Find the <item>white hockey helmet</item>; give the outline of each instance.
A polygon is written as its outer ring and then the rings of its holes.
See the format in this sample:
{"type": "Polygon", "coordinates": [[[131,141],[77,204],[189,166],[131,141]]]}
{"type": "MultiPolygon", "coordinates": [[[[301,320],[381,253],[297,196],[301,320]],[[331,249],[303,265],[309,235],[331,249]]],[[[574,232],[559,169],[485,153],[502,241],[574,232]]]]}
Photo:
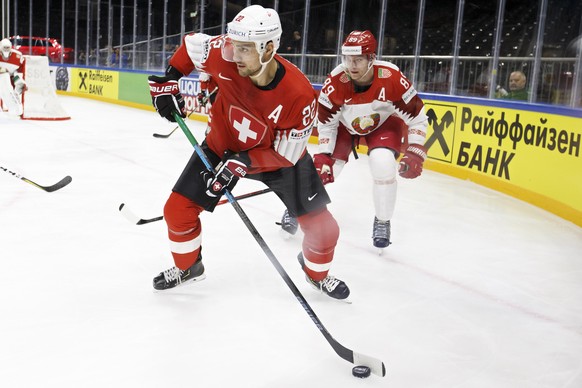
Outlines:
{"type": "Polygon", "coordinates": [[[7,59],[10,55],[12,47],[11,41],[9,39],[5,38],[0,41],[0,50],[3,57],[7,59]]]}
{"type": "Polygon", "coordinates": [[[268,8],[264,8],[259,5],[251,5],[240,11],[231,22],[227,24],[227,35],[231,40],[249,42],[254,42],[260,55],[264,53],[267,43],[272,41],[274,46],[274,52],[276,52],[280,45],[282,28],[278,13],[274,9],[268,8]]]}

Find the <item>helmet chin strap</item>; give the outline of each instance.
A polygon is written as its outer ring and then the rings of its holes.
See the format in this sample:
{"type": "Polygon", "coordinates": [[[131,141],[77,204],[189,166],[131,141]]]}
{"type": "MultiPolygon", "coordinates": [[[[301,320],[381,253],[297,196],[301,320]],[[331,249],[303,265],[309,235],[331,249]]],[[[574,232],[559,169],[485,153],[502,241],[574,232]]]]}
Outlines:
{"type": "Polygon", "coordinates": [[[364,73],[360,79],[367,77],[366,76],[370,71],[373,67],[373,60],[370,60],[368,66],[368,70],[364,73]]]}
{"type": "Polygon", "coordinates": [[[253,80],[257,80],[263,73],[267,67],[267,66],[271,61],[274,58],[275,52],[273,52],[270,58],[265,62],[262,61],[262,54],[265,52],[262,52],[259,61],[261,65],[261,69],[257,75],[250,75],[249,77],[253,80]]]}

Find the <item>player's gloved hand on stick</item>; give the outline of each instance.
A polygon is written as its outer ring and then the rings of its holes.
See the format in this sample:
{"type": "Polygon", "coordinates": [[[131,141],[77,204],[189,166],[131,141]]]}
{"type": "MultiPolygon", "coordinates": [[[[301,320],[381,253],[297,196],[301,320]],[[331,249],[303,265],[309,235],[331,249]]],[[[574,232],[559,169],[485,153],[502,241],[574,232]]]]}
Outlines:
{"type": "Polygon", "coordinates": [[[199,105],[201,106],[205,106],[207,102],[208,98],[207,93],[206,91],[202,91],[198,93],[196,97],[199,105]]]}
{"type": "Polygon", "coordinates": [[[330,154],[324,153],[314,154],[314,164],[317,171],[323,184],[334,183],[334,178],[333,169],[334,161],[330,154]]]}
{"type": "Polygon", "coordinates": [[[206,194],[211,197],[220,197],[225,189],[232,190],[240,178],[246,176],[250,164],[250,160],[246,152],[240,152],[242,153],[232,155],[222,163],[214,176],[207,180],[207,189],[206,194]]]}
{"type": "Polygon", "coordinates": [[[161,77],[152,75],[148,77],[150,89],[150,93],[152,97],[152,103],[160,115],[172,123],[176,121],[172,114],[175,111],[179,113],[182,117],[186,118],[185,104],[184,99],[180,92],[178,80],[182,77],[181,73],[169,65],[165,76],[161,77]]]}
{"type": "Polygon", "coordinates": [[[399,174],[404,178],[412,179],[417,177],[421,175],[423,167],[423,163],[426,158],[427,154],[426,148],[424,146],[417,144],[411,144],[407,149],[399,164],[399,174]]]}

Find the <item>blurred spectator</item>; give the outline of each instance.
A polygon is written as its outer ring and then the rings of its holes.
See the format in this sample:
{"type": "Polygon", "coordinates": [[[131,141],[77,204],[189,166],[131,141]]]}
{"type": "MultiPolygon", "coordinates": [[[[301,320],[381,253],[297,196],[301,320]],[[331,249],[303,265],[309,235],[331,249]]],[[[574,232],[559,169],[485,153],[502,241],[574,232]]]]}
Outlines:
{"type": "Polygon", "coordinates": [[[510,74],[509,81],[509,92],[503,88],[499,86],[497,88],[496,96],[501,99],[520,100],[527,101],[529,98],[529,94],[526,88],[526,78],[525,74],[521,71],[515,71],[510,74]]]}
{"type": "Polygon", "coordinates": [[[113,67],[114,66],[118,66],[119,64],[119,48],[115,48],[115,49],[111,51],[110,59],[108,65],[113,67]]]}
{"type": "Polygon", "coordinates": [[[298,54],[296,53],[301,53],[301,39],[302,39],[300,34],[299,31],[294,31],[293,34],[292,38],[288,45],[287,44],[286,51],[289,53],[298,54]]]}
{"type": "Polygon", "coordinates": [[[78,63],[81,64],[85,64],[87,58],[84,50],[80,50],[78,57],[78,63]]]}

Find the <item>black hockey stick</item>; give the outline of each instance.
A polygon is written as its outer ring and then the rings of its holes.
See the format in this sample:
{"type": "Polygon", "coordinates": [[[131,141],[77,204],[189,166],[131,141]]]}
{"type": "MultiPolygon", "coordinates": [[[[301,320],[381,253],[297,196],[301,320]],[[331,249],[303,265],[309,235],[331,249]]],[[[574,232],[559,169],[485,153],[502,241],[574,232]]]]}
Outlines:
{"type": "MultiPolygon", "coordinates": [[[[119,210],[132,224],[141,225],[162,220],[164,216],[153,217],[155,218],[145,219],[141,218],[136,215],[122,203],[119,208],[119,210]]],[[[268,193],[272,191],[269,187],[261,190],[240,195],[235,197],[238,200],[249,198],[263,194],[268,193]]],[[[218,202],[216,206],[228,203],[228,200],[224,199],[218,202]]]]}
{"type": "MultiPolygon", "coordinates": [[[[383,362],[379,359],[355,352],[345,347],[332,337],[298,289],[277,259],[273,253],[229,190],[225,190],[224,193],[227,198],[262,249],[299,302],[309,316],[325,338],[339,356],[350,363],[357,365],[363,365],[369,367],[373,373],[379,376],[385,376],[386,370],[383,362]]],[[[199,145],[181,117],[177,112],[173,112],[173,116],[178,123],[182,130],[193,146],[196,152],[209,172],[215,173],[213,167],[202,149],[199,145]]]]}
{"type": "Polygon", "coordinates": [[[34,186],[47,192],[52,192],[60,189],[64,187],[69,184],[73,179],[69,176],[65,177],[58,182],[53,185],[49,186],[43,186],[27,178],[4,167],[0,166],[0,169],[19,179],[24,181],[34,186]]]}
{"type": "MultiPolygon", "coordinates": [[[[169,138],[179,127],[180,126],[176,126],[174,129],[167,134],[163,134],[155,133],[152,135],[157,138],[169,138]]],[[[216,87],[213,91],[203,98],[203,100],[200,106],[205,106],[209,99],[218,89],[218,87],[216,87]]],[[[194,113],[194,111],[193,111],[189,113],[187,117],[189,118],[192,113],[194,113]]]]}

